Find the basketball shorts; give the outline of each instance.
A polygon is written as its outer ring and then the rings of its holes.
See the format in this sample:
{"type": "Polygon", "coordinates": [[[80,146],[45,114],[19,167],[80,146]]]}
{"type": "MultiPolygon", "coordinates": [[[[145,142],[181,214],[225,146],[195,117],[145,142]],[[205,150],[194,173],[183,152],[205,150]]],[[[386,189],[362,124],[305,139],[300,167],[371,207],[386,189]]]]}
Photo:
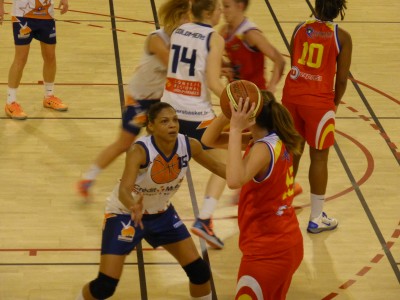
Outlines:
{"type": "Polygon", "coordinates": [[[334,144],[335,122],[334,104],[332,108],[324,108],[307,106],[289,103],[282,103],[288,110],[292,116],[294,123],[296,129],[299,133],[306,141],[309,146],[319,150],[327,149],[334,144]]]}
{"type": "Polygon", "coordinates": [[[282,300],[286,299],[286,295],[288,290],[294,273],[299,266],[303,258],[303,243],[300,243],[295,246],[283,252],[278,252],[276,256],[266,257],[261,257],[249,255],[242,257],[239,269],[235,300],[244,299],[251,299],[256,300],[260,299],[269,300],[282,300]]]}
{"type": "Polygon", "coordinates": [[[101,254],[128,255],[143,238],[154,248],[167,244],[178,242],[189,238],[190,234],[185,225],[180,218],[171,204],[166,211],[158,214],[144,214],[142,220],[144,228],[142,230],[139,226],[135,227],[130,215],[122,214],[106,214],[104,221],[102,239],[101,254]]]}
{"type": "Polygon", "coordinates": [[[207,127],[212,121],[212,118],[211,120],[203,121],[199,122],[195,121],[179,120],[179,133],[186,135],[197,140],[201,143],[203,149],[206,150],[213,149],[209,147],[208,147],[201,142],[202,135],[203,135],[207,127]]]}
{"type": "Polygon", "coordinates": [[[156,103],[161,101],[158,99],[153,99],[135,100],[131,97],[127,96],[125,107],[122,118],[122,126],[124,130],[133,134],[138,135],[142,127],[146,126],[147,120],[147,112],[151,106],[156,103]]]}
{"type": "Polygon", "coordinates": [[[33,38],[47,44],[56,44],[56,27],[54,19],[36,19],[32,18],[16,17],[16,21],[13,21],[13,27],[14,41],[15,45],[26,45],[30,44],[33,38]]]}

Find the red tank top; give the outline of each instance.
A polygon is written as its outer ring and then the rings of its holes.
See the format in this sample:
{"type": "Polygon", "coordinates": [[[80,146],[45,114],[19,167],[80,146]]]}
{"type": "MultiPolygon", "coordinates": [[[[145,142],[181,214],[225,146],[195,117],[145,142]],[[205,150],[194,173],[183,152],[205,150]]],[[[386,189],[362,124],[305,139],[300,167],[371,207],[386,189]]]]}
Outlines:
{"type": "Polygon", "coordinates": [[[266,88],[266,81],[264,75],[265,69],[264,54],[257,49],[249,46],[244,40],[244,35],[250,30],[259,30],[255,24],[246,19],[239,25],[239,26],[234,33],[230,35],[227,33],[224,34],[225,44],[225,49],[234,71],[234,80],[238,80],[242,79],[250,81],[257,85],[260,89],[265,90],[266,88]]]}
{"type": "Polygon", "coordinates": [[[288,103],[294,103],[316,107],[322,107],[331,106],[334,99],[334,84],[336,71],[337,57],[340,51],[340,46],[337,34],[337,24],[330,22],[323,22],[317,19],[313,19],[307,21],[300,25],[294,35],[291,63],[292,65],[290,73],[287,75],[283,91],[282,101],[288,103]]]}
{"type": "Polygon", "coordinates": [[[271,161],[270,166],[264,178],[258,181],[254,179],[244,185],[241,190],[238,211],[238,220],[240,231],[239,244],[240,248],[244,255],[257,255],[264,256],[288,249],[295,245],[302,242],[302,237],[297,218],[292,204],[294,192],[293,187],[293,166],[292,155],[289,154],[283,143],[274,132],[257,141],[265,144],[271,154],[271,161]]]}

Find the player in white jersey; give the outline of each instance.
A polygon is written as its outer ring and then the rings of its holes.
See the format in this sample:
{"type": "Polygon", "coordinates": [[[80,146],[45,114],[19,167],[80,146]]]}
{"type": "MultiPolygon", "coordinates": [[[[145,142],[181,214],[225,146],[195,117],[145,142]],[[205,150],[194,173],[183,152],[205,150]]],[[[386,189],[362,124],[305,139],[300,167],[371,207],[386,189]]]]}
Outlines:
{"type": "Polygon", "coordinates": [[[145,43],[144,52],[140,62],[128,84],[126,91],[125,109],[122,119],[122,127],[119,135],[117,139],[100,153],[94,162],[84,174],[78,184],[78,191],[84,198],[89,199],[90,195],[89,191],[99,173],[104,169],[120,155],[127,151],[138,135],[146,120],[146,112],[152,104],[159,102],[163,92],[166,78],[169,53],[170,36],[175,28],[184,23],[189,21],[189,16],[190,4],[189,0],[168,0],[160,7],[159,12],[160,18],[164,26],[163,28],[152,32],[146,39],[145,43]]]}
{"type": "MultiPolygon", "coordinates": [[[[212,28],[219,23],[221,12],[221,3],[217,0],[192,0],[192,9],[193,23],[186,23],[177,28],[171,36],[171,43],[167,79],[162,100],[170,104],[176,109],[180,124],[180,132],[200,141],[203,133],[208,125],[215,117],[212,107],[210,90],[219,98],[224,88],[220,79],[224,42],[223,38],[212,28]]],[[[223,192],[226,182],[212,174],[208,182],[205,193],[203,205],[197,218],[192,228],[192,232],[203,238],[213,247],[220,249],[225,245],[215,234],[212,228],[212,215],[217,205],[217,201],[223,192]]],[[[223,153],[219,150],[212,149],[213,155],[223,160],[223,153]]],[[[210,149],[204,145],[204,149],[210,149]]]]}
{"type": "Polygon", "coordinates": [[[189,138],[179,133],[179,124],[176,112],[169,104],[161,102],[152,106],[148,112],[148,128],[151,135],[139,139],[127,154],[124,170],[121,181],[108,199],[104,224],[102,240],[100,269],[97,278],[85,285],[77,300],[106,299],[114,294],[123,269],[125,258],[143,238],[153,247],[162,246],[175,257],[186,273],[189,279],[190,294],[193,299],[212,300],[211,294],[209,265],[201,258],[191,237],[186,227],[179,217],[170,201],[171,196],[178,190],[187,170],[189,161],[192,157],[203,166],[221,176],[225,176],[225,165],[217,161],[205,151],[197,140],[189,138]]]}
{"type": "MultiPolygon", "coordinates": [[[[8,74],[8,82],[7,99],[5,107],[5,112],[7,116],[13,119],[22,120],[26,119],[27,115],[17,101],[17,92],[29,54],[31,39],[37,39],[40,43],[43,60],[43,75],[44,91],[43,106],[58,111],[64,111],[68,110],[68,106],[63,103],[58,97],[54,96],[54,84],[56,72],[56,55],[55,51],[56,45],[56,26],[54,18],[54,0],[14,0],[11,14],[12,18],[15,49],[14,59],[8,74]]],[[[61,0],[59,6],[62,15],[68,11],[68,0],[61,0]]],[[[3,0],[1,0],[0,17],[4,14],[3,0]]]]}

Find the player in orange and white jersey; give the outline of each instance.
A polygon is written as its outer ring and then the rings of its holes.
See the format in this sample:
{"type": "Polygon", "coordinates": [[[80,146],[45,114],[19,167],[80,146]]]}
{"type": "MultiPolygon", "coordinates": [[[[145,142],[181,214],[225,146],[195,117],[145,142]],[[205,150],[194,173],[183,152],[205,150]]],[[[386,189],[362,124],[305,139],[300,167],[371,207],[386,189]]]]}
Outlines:
{"type": "MultiPolygon", "coordinates": [[[[56,44],[56,26],[54,18],[54,0],[14,0],[11,14],[12,18],[15,49],[15,53],[14,60],[10,68],[8,76],[8,86],[7,99],[5,107],[5,112],[8,117],[19,120],[27,119],[27,115],[23,110],[21,106],[17,101],[17,92],[23,73],[24,68],[28,58],[31,40],[35,39],[40,42],[43,61],[43,80],[45,92],[44,91],[43,106],[58,111],[64,111],[68,110],[68,106],[62,102],[59,98],[54,95],[54,84],[56,72],[56,56],[55,52],[56,44]]],[[[59,6],[62,15],[68,11],[68,0],[61,0],[59,6]]]]}
{"type": "Polygon", "coordinates": [[[189,21],[190,4],[189,0],[166,0],[160,7],[158,12],[163,25],[163,28],[151,32],[146,39],[142,57],[129,82],[125,91],[125,106],[122,118],[122,127],[116,140],[111,144],[101,151],[93,163],[82,176],[78,183],[78,190],[81,196],[86,199],[90,199],[90,189],[98,175],[119,156],[127,151],[139,134],[146,121],[146,112],[152,104],[159,102],[163,92],[166,79],[169,54],[170,36],[175,28],[184,23],[189,21]]]}
{"type": "MultiPolygon", "coordinates": [[[[192,23],[186,23],[176,29],[171,37],[171,43],[167,79],[163,95],[161,100],[170,104],[176,109],[180,124],[180,132],[200,141],[203,133],[208,125],[215,116],[212,106],[209,90],[219,97],[225,88],[220,79],[224,43],[223,38],[212,28],[219,23],[221,12],[221,6],[219,0],[192,0],[192,23]]],[[[225,181],[211,173],[205,192],[203,203],[199,215],[191,229],[193,233],[203,238],[213,247],[220,249],[225,245],[213,232],[212,216],[225,186],[225,181]]],[[[219,150],[206,148],[222,161],[225,154],[219,150]]]]}
{"type": "MultiPolygon", "coordinates": [[[[347,87],[347,81],[351,62],[352,42],[350,34],[332,21],[340,14],[343,20],[347,0],[315,0],[316,17],[299,24],[295,29],[291,41],[291,70],[286,79],[283,91],[282,102],[288,109],[293,117],[296,128],[304,138],[303,149],[306,141],[310,149],[310,157],[309,178],[311,194],[311,212],[307,230],[311,233],[318,233],[323,231],[335,229],[339,222],[334,218],[329,218],[323,210],[328,177],[328,157],[330,147],[334,144],[335,116],[338,107],[347,87]]],[[[294,174],[297,174],[301,154],[294,157],[294,174]]]]}
{"type": "Polygon", "coordinates": [[[161,246],[167,250],[180,264],[189,278],[189,287],[191,299],[211,300],[210,271],[209,266],[200,256],[189,232],[172,205],[169,200],[179,188],[187,170],[189,162],[192,157],[200,164],[212,172],[225,177],[225,165],[217,161],[205,151],[197,140],[189,138],[179,133],[179,124],[176,112],[168,103],[160,102],[151,106],[148,113],[148,128],[151,135],[139,138],[127,154],[125,165],[121,181],[108,199],[102,237],[101,258],[98,276],[92,281],[85,285],[77,300],[84,300],[107,299],[113,295],[120,279],[126,257],[143,238],[154,248],[161,246]]]}
{"type": "Polygon", "coordinates": [[[228,147],[227,169],[226,173],[227,183],[230,188],[241,188],[238,206],[239,246],[242,253],[242,257],[238,274],[235,299],[245,299],[284,300],[293,275],[303,259],[303,241],[297,218],[292,204],[294,195],[293,155],[300,153],[301,137],[296,131],[289,113],[281,104],[276,102],[272,94],[267,92],[269,99],[264,102],[261,113],[254,119],[249,119],[255,108],[255,103],[249,110],[249,101],[240,99],[236,110],[231,106],[232,116],[230,121],[221,113],[209,126],[203,136],[202,141],[207,145],[215,147],[228,147]],[[231,125],[229,133],[223,131],[227,124],[231,125]],[[243,159],[241,150],[246,150],[243,159]],[[246,128],[249,132],[243,133],[246,128]]]}

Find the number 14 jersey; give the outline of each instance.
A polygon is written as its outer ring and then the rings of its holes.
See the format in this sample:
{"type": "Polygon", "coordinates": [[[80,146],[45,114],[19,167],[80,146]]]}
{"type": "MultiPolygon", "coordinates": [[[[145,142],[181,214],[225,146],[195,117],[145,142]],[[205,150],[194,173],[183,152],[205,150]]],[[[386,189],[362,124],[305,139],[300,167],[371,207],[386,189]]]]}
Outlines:
{"type": "Polygon", "coordinates": [[[213,119],[215,115],[212,109],[211,98],[207,85],[206,78],[206,69],[207,59],[210,48],[210,40],[211,34],[215,31],[211,26],[200,23],[188,23],[182,25],[175,30],[171,37],[171,45],[169,59],[167,78],[163,96],[161,101],[171,104],[175,109],[179,119],[197,122],[207,120],[213,119]]]}

